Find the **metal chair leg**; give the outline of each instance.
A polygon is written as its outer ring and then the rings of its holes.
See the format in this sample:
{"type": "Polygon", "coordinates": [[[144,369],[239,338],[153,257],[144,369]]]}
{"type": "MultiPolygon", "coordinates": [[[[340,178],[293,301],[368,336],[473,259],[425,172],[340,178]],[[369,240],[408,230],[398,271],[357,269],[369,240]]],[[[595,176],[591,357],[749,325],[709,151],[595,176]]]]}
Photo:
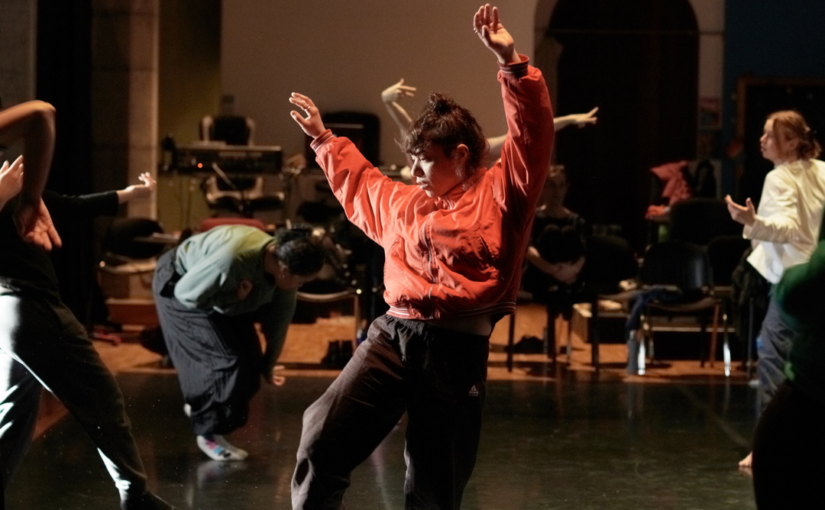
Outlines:
{"type": "Polygon", "coordinates": [[[508,372],[512,372],[513,366],[514,335],[516,315],[516,311],[514,310],[510,317],[510,321],[508,331],[508,346],[506,356],[506,366],[508,372]]]}
{"type": "Polygon", "coordinates": [[[725,376],[729,378],[731,371],[731,356],[729,344],[729,338],[727,325],[728,317],[727,313],[723,313],[723,353],[725,376]]]}

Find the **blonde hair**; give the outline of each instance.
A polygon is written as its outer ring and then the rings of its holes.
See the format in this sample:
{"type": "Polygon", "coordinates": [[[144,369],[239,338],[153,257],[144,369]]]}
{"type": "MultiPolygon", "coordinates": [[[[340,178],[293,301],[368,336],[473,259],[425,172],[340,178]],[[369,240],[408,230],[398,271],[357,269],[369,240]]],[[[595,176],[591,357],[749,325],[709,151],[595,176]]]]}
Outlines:
{"type": "Polygon", "coordinates": [[[781,141],[784,143],[795,139],[799,141],[796,149],[796,156],[800,159],[815,159],[821,154],[822,148],[820,144],[813,136],[813,132],[801,114],[792,110],[784,110],[775,112],[769,115],[768,120],[773,120],[773,128],[775,133],[781,133],[781,141]]]}

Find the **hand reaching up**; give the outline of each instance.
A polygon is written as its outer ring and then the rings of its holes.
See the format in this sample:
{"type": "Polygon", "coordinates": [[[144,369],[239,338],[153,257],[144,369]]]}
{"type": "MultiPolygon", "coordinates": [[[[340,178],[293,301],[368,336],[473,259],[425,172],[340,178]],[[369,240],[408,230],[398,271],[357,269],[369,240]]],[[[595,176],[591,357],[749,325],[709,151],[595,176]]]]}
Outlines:
{"type": "Polygon", "coordinates": [[[309,137],[315,138],[321,134],[326,130],[324,126],[318,109],[309,97],[298,93],[293,92],[288,101],[300,108],[307,117],[303,117],[296,111],[291,111],[290,114],[295,121],[309,137]]]}
{"type": "Polygon", "coordinates": [[[402,78],[399,82],[387,88],[381,93],[382,101],[385,103],[397,102],[401,97],[413,97],[417,89],[415,87],[404,85],[404,79],[402,78]]]}
{"type": "Polygon", "coordinates": [[[486,4],[478,9],[473,19],[474,31],[485,45],[497,56],[499,63],[504,64],[512,64],[521,62],[519,55],[515,51],[513,38],[500,22],[498,8],[486,4]]]}

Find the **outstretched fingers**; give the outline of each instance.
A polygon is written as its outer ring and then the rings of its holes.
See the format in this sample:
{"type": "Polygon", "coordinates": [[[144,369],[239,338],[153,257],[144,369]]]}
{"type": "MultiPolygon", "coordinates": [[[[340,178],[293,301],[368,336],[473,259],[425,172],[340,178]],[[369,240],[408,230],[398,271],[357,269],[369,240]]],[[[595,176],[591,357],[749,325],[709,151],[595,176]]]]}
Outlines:
{"type": "Polygon", "coordinates": [[[289,102],[296,106],[303,111],[304,116],[294,110],[290,112],[291,117],[304,131],[308,135],[314,138],[323,133],[325,129],[318,109],[309,97],[299,93],[293,92],[289,98],[289,102]]]}
{"type": "Polygon", "coordinates": [[[289,102],[301,109],[304,113],[306,117],[302,116],[295,110],[291,111],[290,113],[294,120],[303,126],[307,126],[312,113],[310,109],[314,107],[312,100],[308,96],[293,92],[289,98],[289,102]]]}

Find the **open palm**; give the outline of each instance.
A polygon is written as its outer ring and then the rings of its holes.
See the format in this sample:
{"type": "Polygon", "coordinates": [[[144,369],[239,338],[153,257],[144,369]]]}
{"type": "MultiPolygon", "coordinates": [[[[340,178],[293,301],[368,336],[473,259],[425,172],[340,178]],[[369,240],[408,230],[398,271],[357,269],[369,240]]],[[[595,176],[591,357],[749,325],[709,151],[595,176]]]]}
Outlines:
{"type": "Polygon", "coordinates": [[[514,53],[514,41],[512,37],[500,22],[498,8],[487,4],[479,8],[474,17],[473,22],[474,26],[474,30],[482,41],[490,50],[494,52],[502,63],[511,63],[514,53]]]}

